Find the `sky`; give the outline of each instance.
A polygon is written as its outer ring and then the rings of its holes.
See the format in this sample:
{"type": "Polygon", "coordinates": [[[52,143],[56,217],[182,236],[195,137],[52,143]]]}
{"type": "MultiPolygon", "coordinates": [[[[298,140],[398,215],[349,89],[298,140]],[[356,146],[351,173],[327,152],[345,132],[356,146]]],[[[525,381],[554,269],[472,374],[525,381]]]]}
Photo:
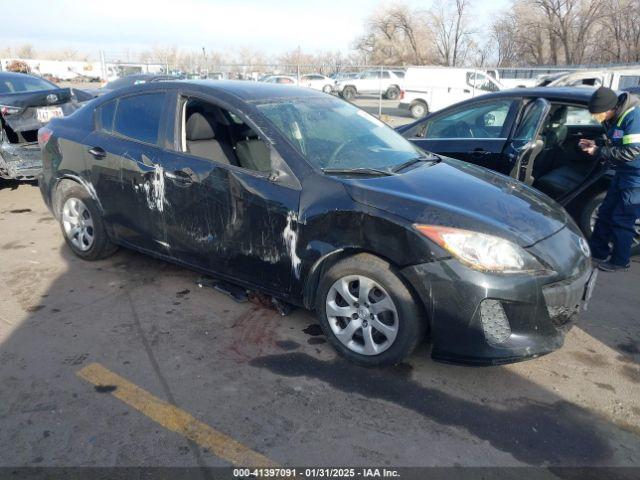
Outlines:
{"type": "MultiPolygon", "coordinates": [[[[185,50],[202,49],[222,51],[243,47],[258,49],[266,54],[277,54],[300,47],[305,51],[336,51],[349,52],[355,38],[362,33],[365,19],[377,8],[394,2],[374,0],[266,0],[84,0],[20,0],[20,8],[2,8],[3,26],[0,30],[0,45],[18,46],[27,43],[41,50],[69,48],[96,56],[99,50],[104,50],[109,57],[127,51],[136,52],[147,50],[154,46],[177,46],[185,50]]],[[[509,4],[509,0],[475,0],[474,20],[480,28],[486,26],[497,11],[509,4]]],[[[412,7],[429,8],[430,0],[408,0],[401,2],[412,7]]],[[[15,0],[0,0],[0,6],[4,3],[15,5],[15,0]]]]}

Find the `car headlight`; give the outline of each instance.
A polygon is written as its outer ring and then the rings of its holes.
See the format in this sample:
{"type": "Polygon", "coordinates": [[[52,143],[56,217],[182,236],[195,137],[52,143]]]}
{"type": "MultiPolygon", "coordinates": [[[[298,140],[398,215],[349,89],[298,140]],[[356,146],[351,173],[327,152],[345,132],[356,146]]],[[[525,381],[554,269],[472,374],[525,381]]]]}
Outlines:
{"type": "Polygon", "coordinates": [[[414,225],[417,230],[453,255],[458,260],[468,266],[477,270],[507,274],[512,273],[524,273],[549,274],[554,272],[544,266],[532,255],[521,247],[505,239],[495,236],[472,231],[448,227],[431,225],[414,225]]]}

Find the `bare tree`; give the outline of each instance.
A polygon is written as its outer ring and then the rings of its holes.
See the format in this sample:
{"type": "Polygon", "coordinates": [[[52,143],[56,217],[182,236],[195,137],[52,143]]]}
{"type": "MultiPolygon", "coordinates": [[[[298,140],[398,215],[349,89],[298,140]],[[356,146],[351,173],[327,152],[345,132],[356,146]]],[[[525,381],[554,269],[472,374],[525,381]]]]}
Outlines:
{"type": "MultiPolygon", "coordinates": [[[[593,31],[593,27],[602,9],[603,0],[534,0],[530,3],[544,14],[546,20],[545,25],[550,41],[550,51],[555,53],[555,38],[561,43],[564,53],[564,62],[569,65],[583,62],[588,44],[589,36],[593,31]]],[[[557,63],[557,58],[555,58],[553,63],[557,63]]]]}
{"type": "Polygon", "coordinates": [[[431,24],[435,34],[435,42],[440,61],[443,65],[452,66],[458,66],[464,62],[470,38],[472,33],[469,28],[467,20],[470,4],[470,0],[455,0],[455,5],[445,0],[440,0],[430,11],[431,24]]]}
{"type": "Polygon", "coordinates": [[[32,45],[28,44],[27,44],[17,47],[15,51],[16,56],[20,58],[29,59],[34,59],[36,56],[36,52],[32,45]]]}
{"type": "Polygon", "coordinates": [[[638,62],[640,58],[640,0],[605,0],[598,36],[601,40],[595,48],[595,56],[602,61],[617,62],[638,62]]]}
{"type": "Polygon", "coordinates": [[[490,41],[494,48],[495,59],[497,67],[511,66],[517,64],[519,48],[515,33],[517,29],[517,18],[510,12],[506,12],[499,16],[490,27],[490,41]]]}
{"type": "Polygon", "coordinates": [[[365,25],[365,33],[357,39],[354,45],[355,50],[360,54],[365,63],[389,65],[420,64],[434,60],[432,45],[432,33],[429,28],[426,12],[417,9],[413,9],[403,4],[397,4],[392,6],[379,9],[368,18],[365,25]]]}

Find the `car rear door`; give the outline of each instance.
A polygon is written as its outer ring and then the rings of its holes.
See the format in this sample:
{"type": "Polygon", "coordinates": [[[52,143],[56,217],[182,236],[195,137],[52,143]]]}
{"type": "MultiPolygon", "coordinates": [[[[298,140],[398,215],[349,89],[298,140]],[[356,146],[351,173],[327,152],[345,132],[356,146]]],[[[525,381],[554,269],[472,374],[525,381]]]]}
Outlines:
{"type": "Polygon", "coordinates": [[[507,174],[511,167],[508,159],[503,153],[508,141],[508,136],[519,107],[519,102],[513,98],[498,97],[491,99],[467,102],[429,115],[409,128],[400,130],[403,136],[424,150],[462,160],[507,174]]]}
{"type": "MultiPolygon", "coordinates": [[[[275,165],[273,170],[258,171],[238,166],[236,158],[206,158],[187,151],[181,144],[185,138],[181,135],[187,112],[185,101],[193,99],[217,105],[217,99],[187,90],[176,96],[172,104],[172,115],[167,128],[174,131],[167,133],[177,139],[171,147],[164,150],[160,163],[163,171],[164,211],[155,223],[154,235],[156,243],[165,245],[164,253],[188,264],[284,294],[290,290],[294,277],[299,274],[299,262],[295,250],[297,234],[297,215],[301,188],[290,172],[285,175],[274,175],[275,170],[283,171],[286,167],[270,144],[266,144],[275,165]]],[[[252,128],[251,122],[239,112],[234,111],[234,117],[226,116],[228,120],[244,123],[252,128]]],[[[245,133],[255,148],[255,142],[266,141],[245,133]]]]}
{"type": "Polygon", "coordinates": [[[162,91],[141,93],[120,97],[105,103],[96,109],[96,129],[85,140],[87,148],[86,158],[92,183],[104,209],[104,218],[119,239],[133,246],[149,250],[156,250],[152,234],[153,222],[147,211],[156,210],[161,212],[164,208],[162,186],[158,163],[161,157],[161,151],[158,145],[160,131],[163,124],[167,94],[162,91]]]}

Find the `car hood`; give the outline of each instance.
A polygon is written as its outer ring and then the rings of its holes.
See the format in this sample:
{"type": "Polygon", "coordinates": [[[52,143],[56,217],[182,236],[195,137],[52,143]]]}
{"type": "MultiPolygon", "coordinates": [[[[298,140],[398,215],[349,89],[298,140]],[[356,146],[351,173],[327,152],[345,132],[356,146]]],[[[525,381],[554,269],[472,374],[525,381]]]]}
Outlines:
{"type": "Polygon", "coordinates": [[[441,162],[432,165],[427,164],[397,175],[364,179],[344,179],[346,189],[354,201],[397,215],[413,223],[450,226],[503,237],[523,247],[529,246],[561,230],[569,221],[568,213],[558,204],[543,194],[506,176],[457,160],[444,158],[441,162]]]}

